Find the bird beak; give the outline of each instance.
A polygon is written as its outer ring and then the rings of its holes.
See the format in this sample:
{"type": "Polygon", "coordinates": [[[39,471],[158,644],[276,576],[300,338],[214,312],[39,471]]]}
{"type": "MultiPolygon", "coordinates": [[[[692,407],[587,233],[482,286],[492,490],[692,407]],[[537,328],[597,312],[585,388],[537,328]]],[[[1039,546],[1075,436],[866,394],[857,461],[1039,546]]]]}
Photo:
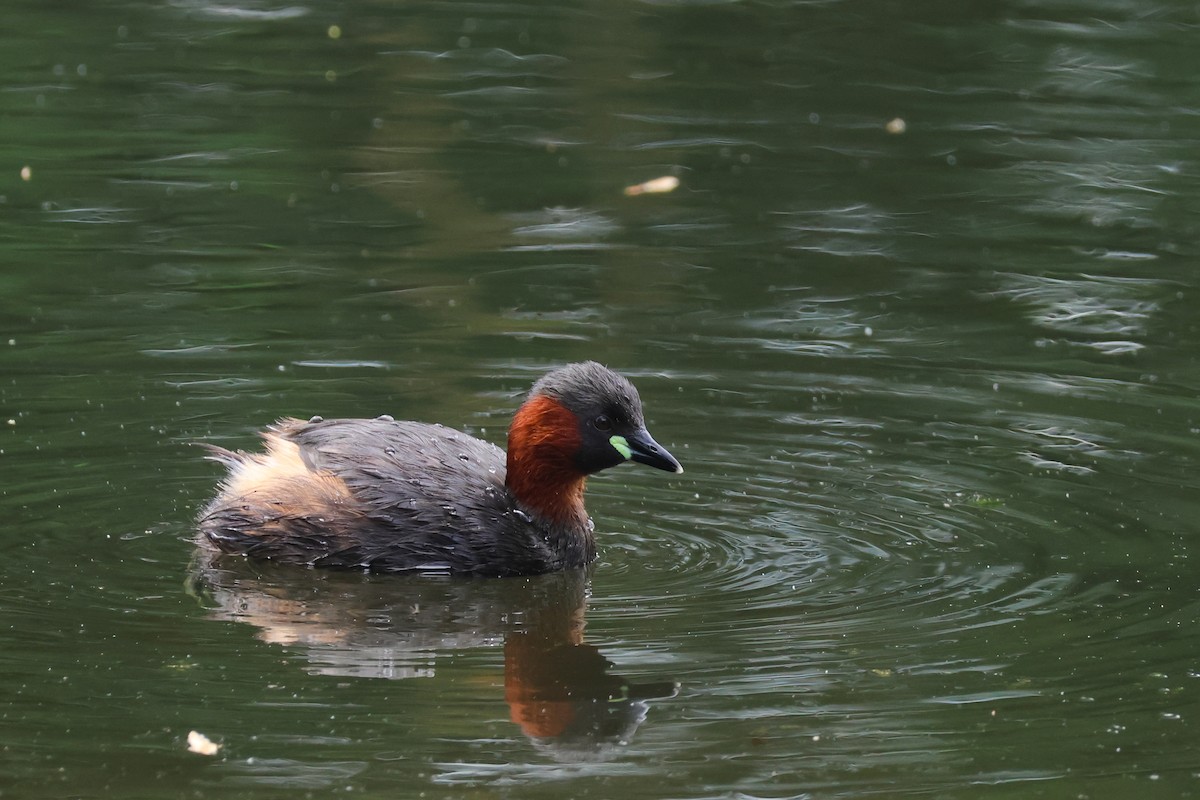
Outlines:
{"type": "Polygon", "coordinates": [[[682,473],[684,469],[677,460],[663,447],[654,440],[645,428],[640,428],[628,436],[612,436],[609,442],[627,459],[669,472],[682,473]]]}

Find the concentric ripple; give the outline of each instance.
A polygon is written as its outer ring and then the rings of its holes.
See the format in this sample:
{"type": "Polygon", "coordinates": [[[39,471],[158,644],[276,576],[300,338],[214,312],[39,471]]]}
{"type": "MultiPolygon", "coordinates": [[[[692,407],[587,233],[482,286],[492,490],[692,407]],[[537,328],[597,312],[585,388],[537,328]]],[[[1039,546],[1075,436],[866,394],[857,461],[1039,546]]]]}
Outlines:
{"type": "MultiPolygon", "coordinates": [[[[1014,386],[1022,397],[1038,388],[1016,377],[992,372],[949,393],[932,385],[867,384],[848,375],[836,399],[826,375],[820,397],[805,397],[798,409],[786,392],[773,394],[758,410],[741,410],[724,424],[738,428],[738,447],[711,443],[709,457],[681,455],[687,472],[662,489],[651,475],[635,482],[595,480],[591,491],[603,558],[593,582],[590,619],[686,626],[689,640],[735,638],[754,654],[823,659],[836,645],[838,669],[896,648],[921,650],[920,642],[976,637],[984,629],[1021,623],[1044,613],[1063,614],[1113,590],[1109,580],[1056,555],[1095,533],[1089,519],[1092,485],[1141,457],[1113,426],[1063,415],[1020,413],[1021,397],[995,398],[998,385],[1014,386]],[[1029,455],[1037,449],[1079,467],[1067,469],[1029,455]],[[641,508],[632,498],[653,493],[641,508]],[[999,403],[995,415],[978,412],[999,403]]],[[[943,670],[980,669],[991,658],[964,656],[943,670]]],[[[791,376],[793,383],[816,385],[816,376],[791,376]]],[[[932,669],[933,665],[910,663],[908,669],[932,669]]]]}

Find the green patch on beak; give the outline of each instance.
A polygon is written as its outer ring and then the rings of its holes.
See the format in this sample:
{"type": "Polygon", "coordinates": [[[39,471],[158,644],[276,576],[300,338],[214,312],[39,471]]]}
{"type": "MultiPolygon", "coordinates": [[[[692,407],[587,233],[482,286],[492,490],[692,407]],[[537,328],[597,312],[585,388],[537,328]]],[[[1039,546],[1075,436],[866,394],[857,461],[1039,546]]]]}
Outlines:
{"type": "Polygon", "coordinates": [[[610,444],[620,453],[623,458],[627,460],[631,458],[632,454],[632,450],[624,436],[619,435],[615,435],[609,438],[610,444]]]}

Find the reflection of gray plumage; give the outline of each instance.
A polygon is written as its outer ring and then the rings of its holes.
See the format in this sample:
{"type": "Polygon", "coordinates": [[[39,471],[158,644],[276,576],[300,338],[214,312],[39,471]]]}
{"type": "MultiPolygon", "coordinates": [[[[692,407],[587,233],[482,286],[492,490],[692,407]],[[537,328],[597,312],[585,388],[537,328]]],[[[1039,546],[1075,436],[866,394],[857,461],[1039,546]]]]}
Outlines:
{"type": "MultiPolygon", "coordinates": [[[[332,571],[301,571],[200,550],[192,565],[191,588],[213,618],[253,625],[261,641],[284,646],[302,655],[312,673],[353,678],[436,679],[447,656],[463,651],[504,645],[504,697],[513,720],[539,748],[553,757],[572,761],[605,759],[615,754],[644,720],[651,699],[674,696],[678,686],[671,680],[631,682],[620,675],[599,649],[583,641],[589,582],[588,570],[568,570],[522,579],[498,581],[465,581],[425,576],[408,580],[389,580],[332,571]]],[[[492,668],[493,659],[480,659],[483,670],[492,668]]]]}
{"type": "Polygon", "coordinates": [[[225,552],[317,566],[384,571],[444,571],[491,575],[532,574],[584,565],[596,556],[591,523],[582,506],[584,477],[630,457],[663,469],[678,469],[678,463],[646,434],[638,394],[629,382],[601,365],[591,362],[566,366],[539,380],[510,427],[510,452],[443,426],[389,419],[281,420],[265,432],[266,453],[246,454],[211,447],[212,457],[231,469],[221,491],[200,516],[201,542],[225,552]]]}

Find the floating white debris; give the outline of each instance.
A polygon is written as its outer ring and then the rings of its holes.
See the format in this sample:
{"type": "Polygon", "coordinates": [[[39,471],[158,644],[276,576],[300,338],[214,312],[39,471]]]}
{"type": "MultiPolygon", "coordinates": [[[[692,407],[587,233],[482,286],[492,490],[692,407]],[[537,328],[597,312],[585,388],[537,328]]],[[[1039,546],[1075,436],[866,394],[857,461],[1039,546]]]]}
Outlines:
{"type": "Polygon", "coordinates": [[[674,191],[680,184],[680,180],[674,176],[663,176],[635,185],[626,187],[623,193],[627,196],[635,196],[643,194],[664,193],[668,193],[674,191]]]}
{"type": "Polygon", "coordinates": [[[902,118],[896,117],[887,122],[885,128],[888,133],[896,135],[902,134],[906,132],[906,123],[902,118]]]}
{"type": "Polygon", "coordinates": [[[221,745],[210,740],[203,734],[193,730],[188,733],[187,742],[189,751],[195,753],[207,756],[214,756],[221,749],[221,745]]]}

